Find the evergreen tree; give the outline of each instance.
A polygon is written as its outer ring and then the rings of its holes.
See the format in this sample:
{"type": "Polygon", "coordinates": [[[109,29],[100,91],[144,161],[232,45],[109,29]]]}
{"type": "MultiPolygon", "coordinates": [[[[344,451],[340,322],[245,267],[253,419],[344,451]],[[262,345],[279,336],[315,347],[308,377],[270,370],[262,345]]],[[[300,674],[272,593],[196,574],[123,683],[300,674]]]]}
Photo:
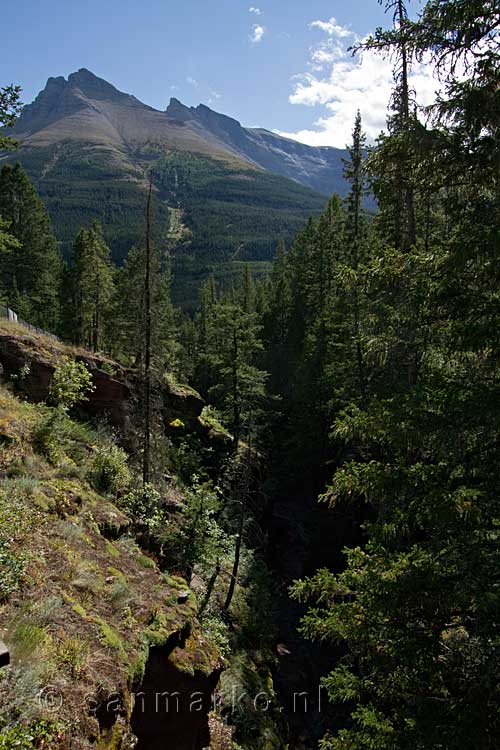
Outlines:
{"type": "Polygon", "coordinates": [[[324,737],[321,746],[326,749],[426,750],[497,747],[500,737],[498,670],[500,663],[498,572],[500,553],[496,540],[500,508],[495,478],[499,457],[498,280],[494,258],[498,249],[499,205],[498,180],[490,166],[498,161],[498,121],[491,115],[498,104],[498,13],[489,2],[429,1],[417,22],[409,22],[400,3],[395,3],[396,25],[387,32],[379,30],[368,46],[385,50],[407,51],[407,65],[413,55],[430,52],[441,66],[450,63],[446,91],[434,110],[434,127],[430,132],[413,122],[406,131],[405,82],[399,77],[389,136],[378,145],[371,162],[383,187],[382,214],[392,205],[392,229],[378,221],[378,233],[364,243],[363,275],[366,292],[359,317],[363,327],[364,363],[370,374],[364,400],[339,410],[332,431],[341,455],[333,479],[323,498],[336,508],[355,503],[360,516],[368,505],[367,544],[347,551],[345,570],[335,574],[325,569],[294,586],[293,596],[313,603],[302,624],[306,636],[342,643],[347,653],[323,682],[332,701],[349,706],[350,717],[345,726],[324,737]],[[447,226],[420,241],[418,199],[424,181],[432,186],[434,202],[447,226]],[[466,56],[468,68],[467,81],[456,66],[466,56]],[[415,242],[411,241],[411,204],[416,216],[415,242]],[[391,204],[389,185],[402,188],[391,204]],[[459,183],[455,179],[466,164],[459,183]]]}
{"type": "Polygon", "coordinates": [[[195,318],[195,323],[197,330],[197,339],[195,351],[194,380],[195,386],[199,389],[202,394],[207,394],[212,384],[213,378],[211,368],[211,357],[213,328],[214,324],[213,319],[214,310],[218,299],[218,295],[216,283],[213,275],[210,275],[200,288],[200,306],[195,318]]]}
{"type": "Polygon", "coordinates": [[[281,242],[278,246],[266,294],[266,308],[263,315],[263,336],[265,344],[265,353],[264,360],[270,375],[269,387],[271,394],[282,394],[286,392],[290,377],[291,356],[290,351],[291,282],[290,262],[285,244],[281,242]]]}
{"type": "Polygon", "coordinates": [[[9,223],[5,221],[0,217],[0,254],[7,253],[12,250],[19,247],[19,244],[14,235],[9,232],[9,223]]]}
{"type": "Polygon", "coordinates": [[[385,10],[393,14],[393,28],[387,32],[378,28],[376,34],[361,45],[360,49],[383,51],[394,61],[394,83],[389,116],[387,122],[388,136],[381,136],[371,164],[372,182],[379,204],[380,210],[377,220],[384,237],[398,249],[407,251],[415,244],[417,237],[414,173],[414,158],[413,135],[418,126],[415,110],[414,93],[410,90],[409,78],[412,62],[412,51],[406,40],[406,29],[409,22],[405,0],[379,0],[385,4],[385,10]]]}
{"type": "Polygon", "coordinates": [[[70,295],[68,316],[71,322],[71,338],[75,343],[87,346],[95,351],[103,348],[107,349],[107,332],[112,330],[111,318],[114,289],[114,271],[110,258],[110,251],[104,240],[102,226],[96,220],[89,229],[81,229],[75,239],[69,276],[70,295]]]}
{"type": "Polygon", "coordinates": [[[242,435],[252,432],[259,419],[265,392],[266,373],[255,365],[256,356],[262,347],[259,336],[260,328],[255,313],[248,313],[234,303],[221,301],[214,308],[211,322],[208,360],[214,383],[209,390],[209,395],[220,409],[233,436],[233,442],[236,450],[242,435]]]}
{"type": "MultiPolygon", "coordinates": [[[[21,109],[22,105],[20,101],[20,96],[21,88],[12,84],[0,89],[0,129],[5,129],[13,127],[16,119],[21,109]]],[[[0,135],[0,150],[11,150],[17,148],[17,142],[2,132],[0,135]]]]}
{"type": "MultiPolygon", "coordinates": [[[[116,322],[114,337],[115,355],[139,367],[144,360],[144,323],[145,309],[144,286],[145,248],[131,248],[123,268],[118,270],[114,308],[114,314],[116,322]]],[[[157,244],[152,242],[150,263],[152,312],[151,323],[152,351],[154,369],[159,372],[175,370],[177,359],[177,345],[175,341],[174,330],[175,316],[170,294],[171,284],[170,258],[158,248],[157,244]]]]}
{"type": "Polygon", "coordinates": [[[250,314],[255,312],[256,302],[256,298],[255,285],[252,273],[249,264],[246,264],[245,267],[241,292],[241,303],[244,312],[250,314]]]}
{"type": "Polygon", "coordinates": [[[15,237],[19,245],[0,259],[2,284],[5,298],[12,307],[17,303],[18,311],[30,323],[52,331],[57,329],[59,321],[59,287],[62,268],[62,263],[56,240],[52,232],[48,215],[30,180],[20,165],[5,164],[0,171],[0,215],[9,225],[9,233],[15,237]]]}
{"type": "Polygon", "coordinates": [[[365,354],[363,350],[362,331],[362,288],[361,275],[363,270],[360,266],[360,262],[364,260],[367,241],[367,223],[363,208],[363,199],[366,194],[365,160],[364,153],[366,137],[363,131],[361,115],[359,110],[356,115],[351,144],[348,148],[349,158],[344,161],[344,177],[351,185],[346,202],[347,206],[346,227],[346,242],[348,249],[348,254],[346,266],[349,272],[344,275],[344,279],[348,282],[349,292],[347,296],[348,310],[344,311],[352,316],[352,338],[355,348],[358,382],[358,393],[361,400],[366,398],[367,380],[365,354]]]}

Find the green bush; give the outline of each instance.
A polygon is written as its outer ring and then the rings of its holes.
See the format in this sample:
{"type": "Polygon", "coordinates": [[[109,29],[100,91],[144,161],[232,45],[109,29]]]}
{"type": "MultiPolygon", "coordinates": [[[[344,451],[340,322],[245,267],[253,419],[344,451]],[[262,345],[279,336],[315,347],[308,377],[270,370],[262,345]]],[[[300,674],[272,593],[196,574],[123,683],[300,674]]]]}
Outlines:
{"type": "Polygon", "coordinates": [[[131,474],[127,462],[128,458],[126,453],[122,449],[115,445],[98,448],[95,453],[89,470],[88,477],[93,487],[100,492],[116,495],[126,489],[131,481],[131,474]]]}
{"type": "Polygon", "coordinates": [[[51,382],[50,391],[51,399],[59,406],[67,411],[80,402],[87,400],[88,394],[93,391],[95,387],[92,382],[92,376],[85,364],[65,357],[64,362],[55,369],[51,382]]]}
{"type": "Polygon", "coordinates": [[[145,486],[132,490],[119,499],[119,506],[131,516],[136,526],[141,530],[145,529],[149,532],[155,532],[167,522],[167,517],[161,506],[161,495],[156,491],[152,485],[145,486]]]}

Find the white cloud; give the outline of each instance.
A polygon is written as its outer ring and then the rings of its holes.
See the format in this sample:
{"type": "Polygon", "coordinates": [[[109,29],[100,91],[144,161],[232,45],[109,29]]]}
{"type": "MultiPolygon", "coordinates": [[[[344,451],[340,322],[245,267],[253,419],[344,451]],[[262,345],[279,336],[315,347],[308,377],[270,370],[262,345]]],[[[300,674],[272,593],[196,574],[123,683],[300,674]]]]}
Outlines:
{"type": "Polygon", "coordinates": [[[198,88],[199,85],[197,80],[194,78],[190,76],[189,75],[186,79],[186,82],[192,86],[196,88],[198,88]]]}
{"type": "Polygon", "coordinates": [[[261,9],[257,7],[252,6],[249,8],[249,12],[259,16],[262,15],[262,11],[261,9]]]}
{"type": "MultiPolygon", "coordinates": [[[[361,110],[365,132],[372,143],[385,126],[387,107],[392,91],[393,78],[391,61],[370,51],[352,57],[345,48],[359,39],[354,33],[341,26],[333,18],[326,22],[316,21],[311,25],[324,31],[328,37],[310,50],[309,71],[293,77],[294,87],[289,99],[292,104],[323,108],[323,114],[314,122],[312,127],[294,133],[279,131],[283,135],[314,146],[334,146],[343,148],[350,141],[356,111],[361,110]]],[[[426,105],[433,101],[438,85],[429,65],[421,63],[414,65],[411,76],[411,86],[417,93],[419,104],[426,105]]]]}
{"type": "Polygon", "coordinates": [[[209,93],[208,104],[212,104],[218,100],[222,97],[222,94],[211,88],[209,88],[209,93]]]}
{"type": "Polygon", "coordinates": [[[315,20],[309,24],[310,28],[317,28],[331,36],[335,36],[341,38],[346,38],[352,35],[351,30],[339,24],[335,18],[331,17],[328,21],[315,20]]]}
{"type": "Polygon", "coordinates": [[[259,43],[262,39],[266,31],[264,27],[258,24],[256,24],[252,27],[252,31],[250,35],[250,41],[255,44],[259,43]]]}

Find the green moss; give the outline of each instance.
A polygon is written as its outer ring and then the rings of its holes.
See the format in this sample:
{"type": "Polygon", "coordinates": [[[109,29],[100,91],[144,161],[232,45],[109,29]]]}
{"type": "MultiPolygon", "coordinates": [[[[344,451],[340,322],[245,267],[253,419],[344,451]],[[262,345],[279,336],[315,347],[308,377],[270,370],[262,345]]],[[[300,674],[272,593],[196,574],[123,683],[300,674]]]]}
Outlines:
{"type": "Polygon", "coordinates": [[[183,646],[174,649],[170,655],[169,659],[179,671],[194,675],[197,671],[209,676],[213,670],[215,665],[219,659],[219,654],[214,644],[205,639],[199,629],[195,629],[185,641],[183,646]]]}
{"type": "Polygon", "coordinates": [[[78,603],[74,603],[72,607],[73,611],[77,614],[84,619],[88,619],[88,616],[86,611],[82,605],[78,603]]]}
{"type": "Polygon", "coordinates": [[[138,554],[136,558],[136,560],[139,565],[144,568],[154,568],[155,566],[155,562],[150,558],[142,554],[138,554]]]}
{"type": "Polygon", "coordinates": [[[120,570],[112,566],[109,566],[107,570],[108,570],[109,575],[119,579],[124,579],[126,582],[127,578],[126,575],[120,570]]]}
{"type": "Polygon", "coordinates": [[[127,657],[123,642],[117,631],[108,623],[103,619],[99,617],[92,617],[93,621],[99,625],[99,633],[98,637],[101,644],[106,647],[114,649],[119,652],[120,658],[125,662],[127,661],[127,657]]]}
{"type": "Polygon", "coordinates": [[[131,660],[127,673],[128,685],[132,688],[138,685],[142,680],[144,675],[149,652],[148,646],[143,649],[131,660]]]}
{"type": "Polygon", "coordinates": [[[181,629],[184,623],[172,613],[163,612],[157,614],[149,627],[145,631],[145,636],[149,644],[155,646],[164,646],[170,637],[181,629]]]}

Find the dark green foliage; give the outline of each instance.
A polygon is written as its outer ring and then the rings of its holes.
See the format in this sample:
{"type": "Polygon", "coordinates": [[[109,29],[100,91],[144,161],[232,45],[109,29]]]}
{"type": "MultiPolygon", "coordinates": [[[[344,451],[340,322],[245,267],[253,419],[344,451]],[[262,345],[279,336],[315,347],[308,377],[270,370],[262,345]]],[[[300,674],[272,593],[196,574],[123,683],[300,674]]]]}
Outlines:
{"type": "MultiPolygon", "coordinates": [[[[330,433],[323,453],[298,437],[296,451],[320,469],[326,460],[335,471],[322,499],[339,513],[349,505],[365,520],[366,545],[345,550],[345,566],[336,572],[324,569],[293,587],[292,595],[311,604],[302,626],[305,636],[342,645],[345,655],[323,682],[331,700],[350,714],[349,720],[326,735],[319,746],[327,750],[459,750],[465,747],[490,748],[500,744],[499,688],[500,644],[499,548],[500,506],[497,484],[500,439],[498,412],[500,400],[498,284],[497,256],[500,221],[500,195],[495,167],[499,159],[498,120],[498,12],[490,2],[430,1],[415,24],[407,19],[402,2],[389,3],[398,21],[390,31],[379,30],[366,46],[381,50],[395,49],[398,60],[388,134],[369,156],[369,169],[382,210],[371,226],[355,230],[357,125],[347,173],[353,184],[340,251],[332,256],[326,308],[318,301],[317,284],[321,242],[329,228],[323,220],[279,259],[271,285],[270,306],[277,305],[277,287],[290,303],[270,331],[270,343],[282,329],[294,379],[301,370],[315,397],[320,394],[318,372],[307,369],[308,352],[323,353],[330,402],[318,401],[318,415],[329,418],[330,433]],[[433,129],[426,129],[409,108],[403,68],[428,49],[440,63],[467,59],[467,81],[452,67],[447,71],[445,92],[433,112],[433,129]]],[[[286,408],[297,414],[309,400],[298,380],[283,388],[286,408]]]]}
{"type": "Polygon", "coordinates": [[[19,248],[19,243],[17,239],[9,232],[10,222],[6,222],[0,216],[0,255],[19,248]]]}
{"type": "Polygon", "coordinates": [[[114,336],[111,332],[113,327],[110,319],[115,289],[114,280],[114,271],[110,259],[110,252],[105,242],[101,225],[96,220],[89,229],[81,229],[75,239],[70,267],[65,276],[67,331],[71,340],[76,344],[83,345],[96,351],[100,349],[109,349],[108,340],[114,336]]]}
{"type": "Polygon", "coordinates": [[[258,367],[258,354],[262,348],[258,315],[251,310],[254,306],[254,285],[248,269],[243,278],[240,289],[219,297],[214,278],[210,276],[201,291],[201,306],[196,320],[198,333],[194,351],[194,383],[220,411],[228,428],[232,433],[236,448],[240,437],[253,434],[256,425],[262,418],[267,373],[258,367]]]}
{"type": "MultiPolygon", "coordinates": [[[[132,248],[123,267],[118,270],[113,313],[113,329],[111,349],[113,353],[131,363],[140,364],[144,358],[144,329],[145,313],[144,284],[145,250],[132,248]]],[[[168,368],[171,372],[175,368],[177,351],[174,339],[174,311],[172,306],[170,293],[171,283],[170,256],[154,244],[151,255],[152,343],[153,359],[161,374],[168,368]]]]}
{"type": "Polygon", "coordinates": [[[57,329],[59,320],[59,284],[62,268],[60,255],[47,213],[32,184],[20,165],[5,164],[0,171],[0,215],[4,221],[8,222],[8,232],[16,238],[18,244],[0,257],[1,279],[2,291],[5,301],[23,317],[33,324],[53,331],[57,329]]]}
{"type": "MultiPolygon", "coordinates": [[[[166,157],[152,144],[133,154],[133,163],[153,166],[159,199],[156,209],[156,241],[160,246],[167,236],[170,222],[168,206],[180,208],[187,231],[182,236],[175,254],[173,291],[175,303],[192,312],[196,309],[199,284],[212,272],[218,271],[224,283],[234,272],[234,263],[271,261],[280,238],[291,239],[311,214],[319,212],[325,203],[324,197],[292,181],[258,169],[253,169],[196,154],[178,153],[166,157]]],[[[107,153],[83,143],[69,142],[51,146],[22,149],[16,157],[30,174],[48,210],[65,258],[69,258],[74,237],[82,226],[98,219],[104,228],[104,237],[111,250],[113,260],[119,265],[123,264],[132,246],[140,246],[143,237],[145,189],[144,171],[130,162],[120,162],[114,152],[107,153]]]]}
{"type": "Polygon", "coordinates": [[[16,118],[22,106],[20,99],[21,88],[12,84],[0,89],[0,128],[3,132],[0,135],[0,150],[11,150],[17,147],[17,142],[7,135],[5,130],[14,126],[16,118]]]}

